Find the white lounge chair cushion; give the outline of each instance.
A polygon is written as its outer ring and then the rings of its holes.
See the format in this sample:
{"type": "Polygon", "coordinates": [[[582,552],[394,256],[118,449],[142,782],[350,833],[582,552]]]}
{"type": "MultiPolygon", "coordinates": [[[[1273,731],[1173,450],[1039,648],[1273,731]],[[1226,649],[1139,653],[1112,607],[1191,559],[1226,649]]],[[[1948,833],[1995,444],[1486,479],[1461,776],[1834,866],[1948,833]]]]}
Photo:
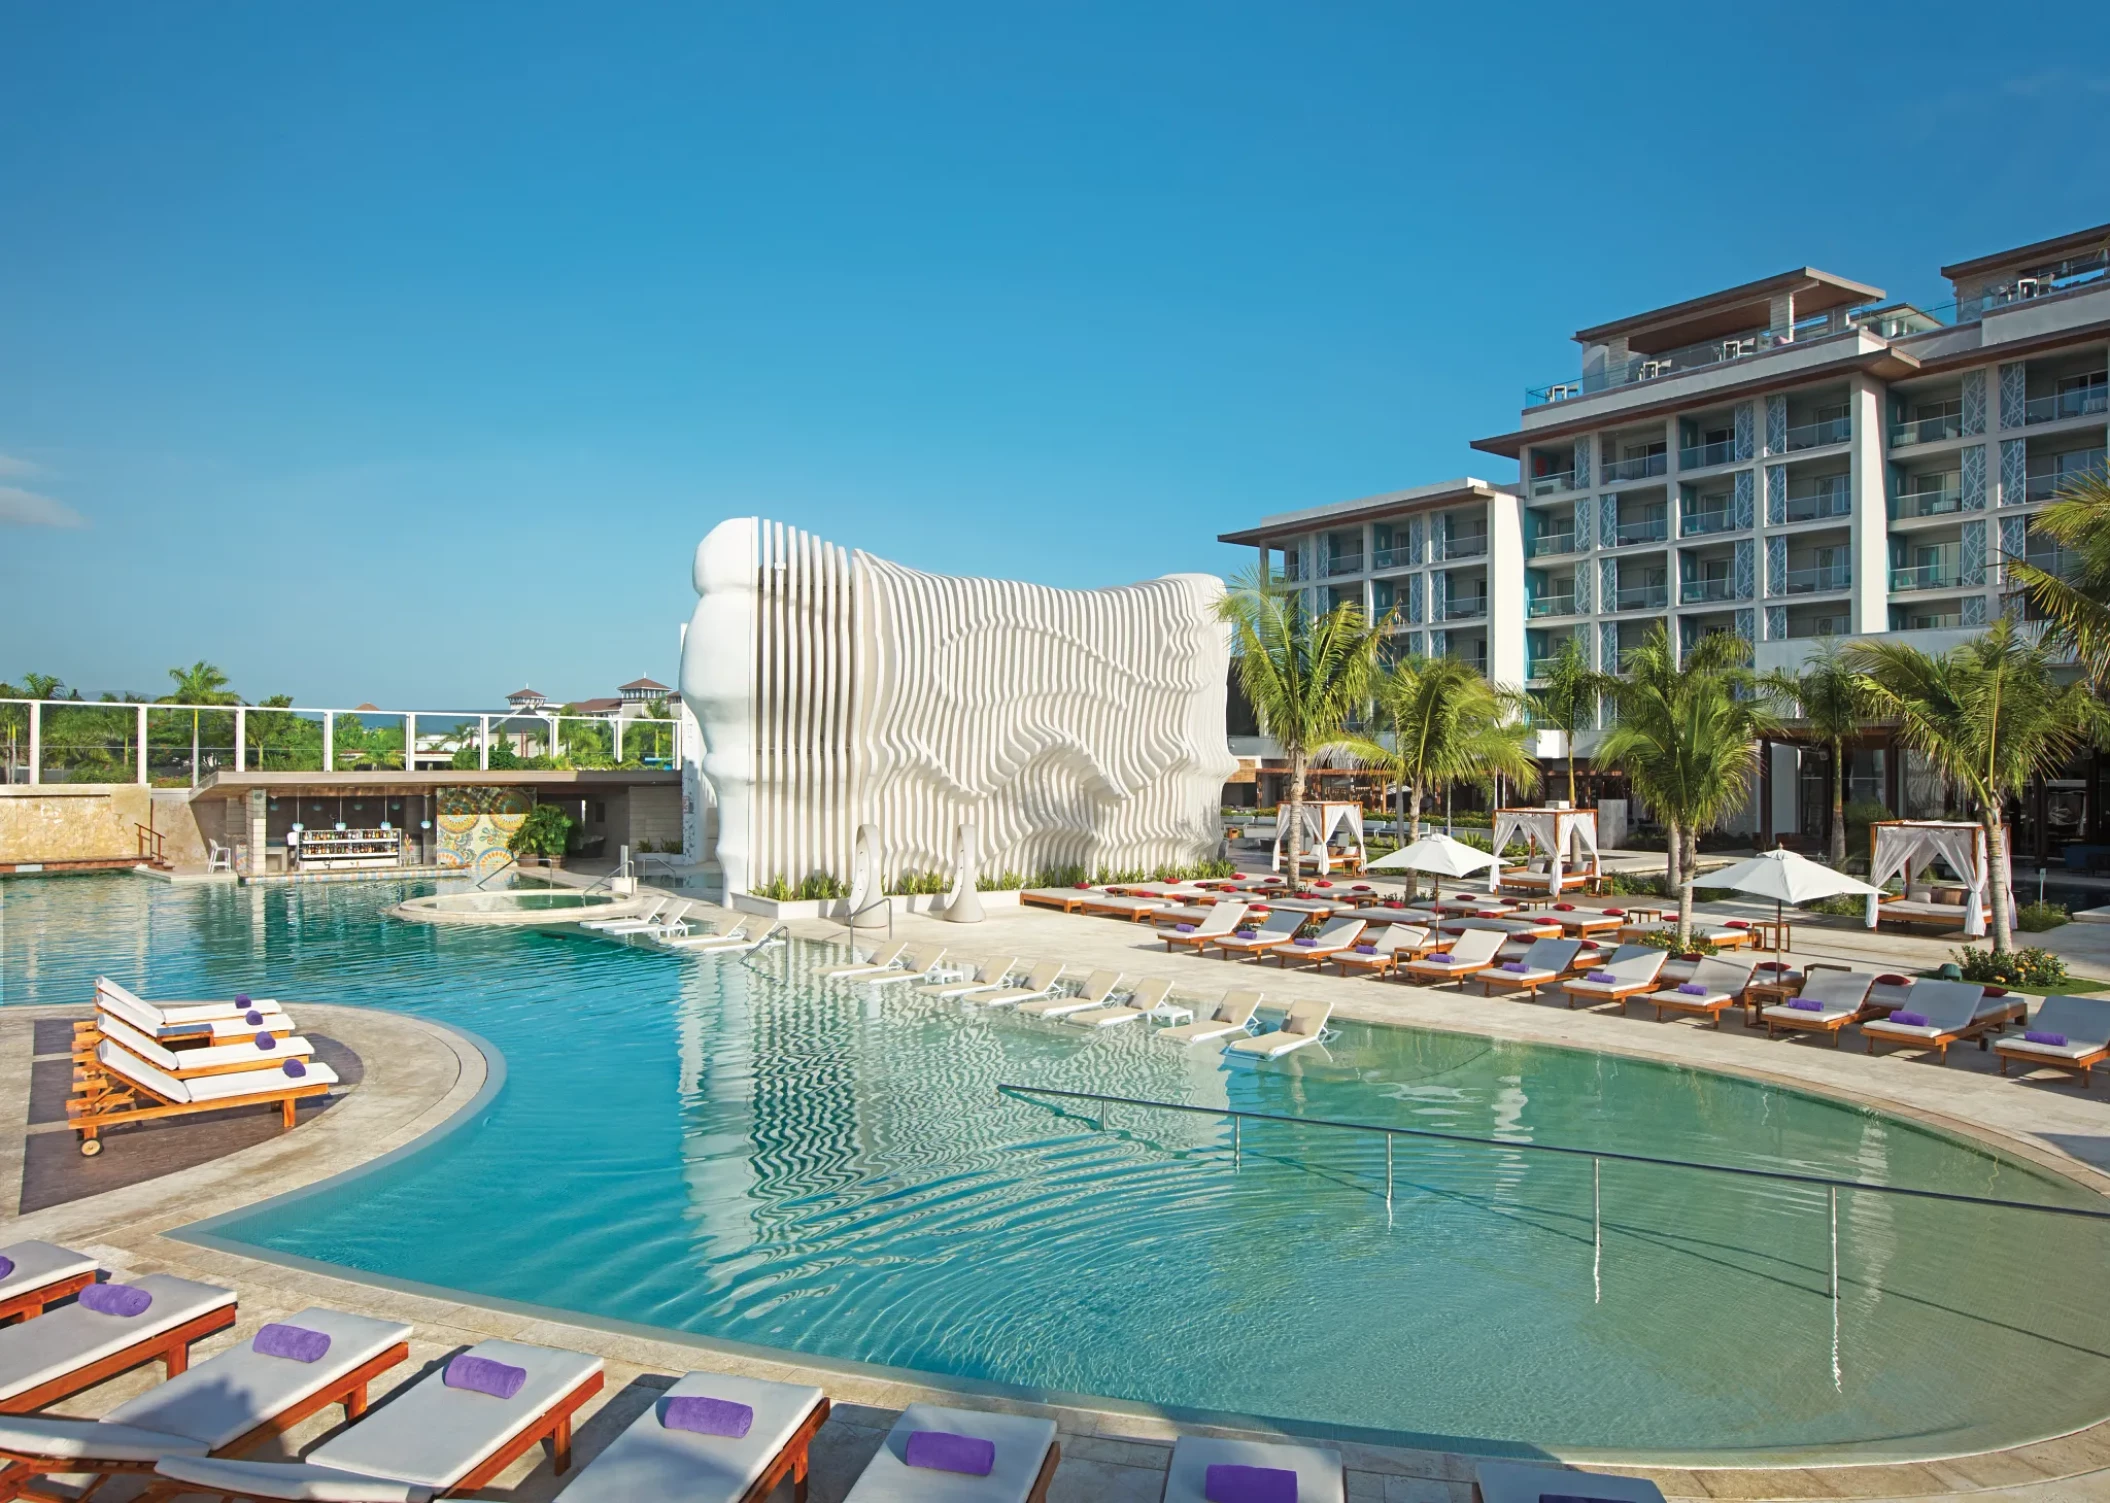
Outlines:
{"type": "Polygon", "coordinates": [[[1647,994],[1643,1000],[1651,1004],[1672,1007],[1699,1009],[1710,1009],[1726,1005],[1733,1001],[1732,995],[1724,992],[1707,991],[1699,995],[1684,993],[1673,988],[1647,994]]]}
{"type": "Polygon", "coordinates": [[[1796,1008],[1785,1005],[1774,1005],[1762,1009],[1761,1016],[1765,1019],[1791,1023],[1828,1025],[1843,1019],[1851,1019],[1859,1010],[1858,1006],[1833,1005],[1818,1009],[1796,1008]]]}
{"type": "Polygon", "coordinates": [[[1523,971],[1510,971],[1498,965],[1479,973],[1479,980],[1491,983],[1504,983],[1521,986],[1542,985],[1558,979],[1561,972],[1542,968],[1530,968],[1523,971]]]}
{"type": "Polygon", "coordinates": [[[99,1267],[95,1259],[55,1244],[33,1239],[0,1247],[0,1254],[13,1262],[15,1268],[0,1281],[0,1301],[86,1273],[92,1273],[99,1267]]]}
{"type": "Polygon", "coordinates": [[[1317,1041],[1316,1034],[1293,1034],[1279,1030],[1231,1040],[1226,1052],[1265,1059],[1275,1058],[1317,1041]]]}
{"type": "Polygon", "coordinates": [[[905,1410],[845,1499],[845,1503],[1025,1503],[1055,1438],[1057,1426],[1050,1420],[1023,1415],[954,1409],[917,1402],[905,1410]],[[908,1438],[915,1431],[938,1431],[992,1441],[996,1451],[991,1473],[984,1478],[907,1465],[904,1456],[908,1438]]]}
{"type": "Polygon", "coordinates": [[[562,1493],[565,1503],[738,1503],[823,1399],[820,1388],[707,1372],[690,1372],[616,1438],[562,1493]],[[669,1398],[706,1396],[751,1406],[754,1416],[748,1435],[737,1439],[667,1429],[661,1422],[669,1398]]]}
{"type": "Polygon", "coordinates": [[[211,1448],[195,1439],[106,1421],[43,1416],[0,1416],[0,1448],[10,1453],[67,1461],[117,1463],[154,1462],[169,1456],[204,1456],[211,1448]]]}
{"type": "Polygon", "coordinates": [[[128,1281],[153,1296],[148,1309],[134,1317],[109,1316],[73,1304],[0,1331],[0,1400],[25,1392],[236,1301],[233,1291],[168,1275],[152,1274],[128,1281]]]}
{"type": "Polygon", "coordinates": [[[307,1059],[313,1055],[312,1043],[301,1037],[277,1039],[269,1051],[256,1045],[253,1034],[270,1030],[255,1028],[241,1042],[174,1051],[115,1017],[106,1015],[99,1025],[104,1037],[116,1042],[157,1067],[172,1073],[230,1067],[264,1068],[279,1065],[288,1057],[307,1059]]]}
{"type": "Polygon", "coordinates": [[[246,1003],[237,1003],[232,1000],[150,1002],[105,977],[99,977],[96,984],[97,1003],[114,1011],[120,1008],[151,1019],[147,1026],[193,1025],[217,1020],[241,1019],[249,1010],[267,1014],[283,1010],[277,1000],[269,998],[252,999],[246,1003]]]}
{"type": "Polygon", "coordinates": [[[1476,1471],[1481,1503],[1537,1503],[1542,1494],[1549,1493],[1617,1500],[1621,1503],[1664,1503],[1663,1494],[1655,1484],[1642,1478],[1523,1463],[1484,1461],[1477,1464],[1476,1471]]]}
{"type": "Polygon", "coordinates": [[[2024,1038],[2000,1040],[1997,1046],[2002,1052],[2036,1055],[2049,1059],[2076,1059],[2092,1053],[2101,1052],[2106,1046],[2101,1042],[2084,1040],[2063,1045],[2055,1045],[2032,1042],[2024,1038]]]}
{"type": "Polygon", "coordinates": [[[1231,1465],[1293,1471],[1297,1476],[1296,1503],[1344,1503],[1345,1489],[1342,1456],[1337,1450],[1321,1446],[1186,1436],[1179,1439],[1174,1448],[1163,1493],[1164,1503],[1205,1503],[1205,1485],[1209,1466],[1231,1465]]]}
{"type": "Polygon", "coordinates": [[[297,1079],[278,1071],[242,1071],[183,1080],[128,1054],[106,1040],[97,1046],[97,1058],[110,1070],[176,1103],[195,1104],[276,1094],[284,1091],[338,1083],[339,1079],[328,1065],[318,1062],[308,1063],[305,1075],[297,1079]]]}
{"type": "Polygon", "coordinates": [[[410,1325],[311,1306],[287,1317],[283,1323],[324,1333],[332,1339],[325,1355],[311,1364],[258,1353],[246,1339],[110,1411],[100,1423],[139,1427],[203,1442],[208,1450],[216,1450],[341,1379],[410,1336],[410,1325]]]}
{"type": "Polygon", "coordinates": [[[430,1487],[371,1477],[310,1464],[257,1462],[211,1458],[171,1457],[156,1466],[157,1473],[203,1490],[308,1503],[428,1503],[437,1493],[430,1487]]]}

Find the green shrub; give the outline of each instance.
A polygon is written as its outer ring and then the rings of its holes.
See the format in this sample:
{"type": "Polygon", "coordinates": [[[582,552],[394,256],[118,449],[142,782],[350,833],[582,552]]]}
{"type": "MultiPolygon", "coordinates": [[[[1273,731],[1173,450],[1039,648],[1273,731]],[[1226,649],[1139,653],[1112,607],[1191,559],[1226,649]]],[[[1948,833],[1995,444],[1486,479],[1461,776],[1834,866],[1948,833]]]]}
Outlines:
{"type": "Polygon", "coordinates": [[[1619,872],[1608,874],[1606,880],[1610,894],[1622,896],[1661,896],[1663,883],[1660,875],[1643,875],[1619,872]]]}
{"type": "Polygon", "coordinates": [[[804,901],[822,901],[848,897],[848,885],[830,873],[816,872],[810,874],[802,880],[797,889],[797,899],[804,901]]]}
{"type": "Polygon", "coordinates": [[[2040,948],[2031,947],[2012,952],[1966,948],[1952,952],[1966,981],[2025,989],[2062,985],[2070,980],[2063,959],[2040,948]]]}
{"type": "Polygon", "coordinates": [[[1689,936],[1687,942],[1682,946],[1677,943],[1675,929],[1646,932],[1631,942],[1637,945],[1663,949],[1681,954],[1689,953],[1704,956],[1716,955],[1718,951],[1713,942],[1696,933],[1689,936]]]}
{"type": "Polygon", "coordinates": [[[2064,905],[2038,902],[2020,907],[2015,919],[2016,927],[2028,932],[2042,932],[2057,928],[2069,922],[2070,914],[2064,905]]]}
{"type": "Polygon", "coordinates": [[[886,891],[891,894],[912,895],[927,895],[943,893],[950,889],[950,880],[943,874],[936,871],[906,871],[898,874],[892,883],[887,886],[886,891]]]}
{"type": "Polygon", "coordinates": [[[509,838],[508,849],[516,855],[562,856],[566,850],[574,821],[555,805],[537,804],[529,810],[521,825],[509,838]]]}
{"type": "Polygon", "coordinates": [[[1849,917],[1865,916],[1866,897],[1849,894],[1839,894],[1807,902],[1799,906],[1805,911],[1816,914],[1849,917]]]}

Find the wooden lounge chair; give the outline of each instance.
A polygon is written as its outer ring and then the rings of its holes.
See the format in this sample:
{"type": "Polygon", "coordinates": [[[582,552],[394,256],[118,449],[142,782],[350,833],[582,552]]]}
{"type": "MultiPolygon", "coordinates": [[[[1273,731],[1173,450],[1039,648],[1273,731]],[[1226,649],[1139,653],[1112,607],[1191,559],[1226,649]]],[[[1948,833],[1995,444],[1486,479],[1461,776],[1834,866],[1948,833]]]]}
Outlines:
{"type": "Polygon", "coordinates": [[[1302,1503],[1346,1503],[1345,1477],[1341,1452],[1321,1445],[1188,1436],[1176,1440],[1162,1495],[1163,1503],[1202,1503],[1224,1494],[1209,1485],[1211,1471],[1220,1468],[1242,1468],[1288,1473],[1294,1478],[1284,1493],[1302,1503]]]}
{"type": "Polygon", "coordinates": [[[1232,1039],[1225,1049],[1225,1054],[1261,1060],[1272,1060],[1323,1040],[1327,1032],[1326,1025],[1332,1009],[1332,1003],[1303,1001],[1292,1004],[1281,1027],[1273,1031],[1232,1039]]]}
{"type": "Polygon", "coordinates": [[[1120,918],[1132,922],[1147,920],[1154,914],[1168,909],[1177,905],[1163,898],[1098,893],[1087,895],[1087,900],[1079,905],[1079,911],[1087,914],[1120,918]]]}
{"type": "Polygon", "coordinates": [[[271,998],[195,999],[148,1001],[105,976],[98,976],[95,983],[97,1006],[114,1001],[153,1015],[158,1028],[178,1032],[201,1032],[203,1024],[216,1020],[240,1020],[249,1012],[278,1013],[284,1010],[278,1000],[271,998]]]}
{"type": "Polygon", "coordinates": [[[1985,1001],[1985,988],[1974,983],[1921,980],[1913,983],[1902,1006],[1887,1018],[1866,1020],[1861,1026],[1869,1054],[1875,1054],[1878,1041],[1932,1047],[1944,1061],[1947,1048],[1953,1043],[1977,1037],[1982,1051],[1987,1047],[1985,1035],[2000,1026],[2008,1014],[2003,1007],[1997,1016],[1980,1011],[1985,1001]],[[1899,1022],[1900,1016],[1923,1017],[1925,1023],[1899,1022]]]}
{"type": "Polygon", "coordinates": [[[1697,964],[1690,979],[1673,988],[1661,989],[1645,994],[1642,999],[1655,1009],[1657,1022],[1664,1021],[1668,1013],[1705,1016],[1719,1030],[1723,1010],[1739,1004],[1750,981],[1755,960],[1734,961],[1723,956],[1702,957],[1697,964]]]}
{"type": "Polygon", "coordinates": [[[84,1048],[77,1039],[73,1059],[76,1072],[104,1072],[95,1050],[106,1040],[131,1056],[182,1080],[264,1069],[280,1069],[289,1057],[307,1061],[314,1054],[310,1040],[296,1036],[280,1038],[260,1029],[255,1036],[235,1043],[207,1045],[180,1050],[170,1049],[110,1015],[100,1015],[94,1043],[84,1048]]]}
{"type": "Polygon", "coordinates": [[[510,1398],[446,1384],[447,1369],[436,1370],[391,1395],[389,1402],[311,1450],[298,1463],[171,1457],[157,1464],[157,1475],[186,1486],[174,1492],[200,1492],[223,1499],[300,1500],[373,1497],[375,1481],[402,1485],[408,1498],[467,1495],[485,1487],[528,1450],[549,1440],[558,1474],[570,1469],[573,1416],[603,1385],[602,1359],[573,1352],[495,1340],[480,1343],[453,1361],[476,1357],[525,1371],[525,1379],[510,1398]]]}
{"type": "Polygon", "coordinates": [[[1499,963],[1480,972],[1473,978],[1481,985],[1484,995],[1492,996],[1497,989],[1506,992],[1525,992],[1535,997],[1541,987],[1557,982],[1573,968],[1577,956],[1584,948],[1582,940],[1562,938],[1533,940],[1520,960],[1499,963]]]}
{"type": "Polygon", "coordinates": [[[595,1457],[561,1493],[562,1503],[757,1503],[774,1495],[782,1482],[791,1481],[794,1499],[805,1499],[811,1441],[830,1415],[831,1404],[819,1388],[696,1370],[685,1375],[595,1457]],[[711,1398],[749,1407],[750,1428],[740,1437],[705,1434],[666,1425],[671,1401],[683,1398],[711,1398]]]}
{"type": "Polygon", "coordinates": [[[34,1318],[48,1305],[72,1296],[94,1281],[99,1266],[94,1259],[49,1242],[31,1240],[0,1247],[0,1255],[10,1266],[0,1277],[0,1323],[11,1323],[34,1318]]]}
{"type": "Polygon", "coordinates": [[[130,1286],[144,1291],[152,1301],[139,1315],[108,1315],[75,1303],[0,1330],[0,1414],[26,1414],[151,1361],[161,1361],[172,1379],[186,1370],[190,1344],[236,1322],[236,1296],[232,1291],[167,1275],[151,1274],[130,1281],[130,1286]]]}
{"type": "Polygon", "coordinates": [[[1656,1484],[1645,1479],[1609,1473],[1569,1469],[1555,1464],[1537,1464],[1488,1460],[1475,1464],[1476,1503],[1538,1503],[1545,1497],[1591,1498],[1610,1503],[1664,1503],[1664,1496],[1656,1484]]]}
{"type": "Polygon", "coordinates": [[[1502,931],[1489,929],[1470,929],[1460,934],[1449,949],[1395,965],[1394,976],[1425,982],[1460,981],[1492,966],[1506,937],[1502,931]]]}
{"type": "Polygon", "coordinates": [[[1292,963],[1315,965],[1321,967],[1343,952],[1351,950],[1366,928],[1365,920],[1342,917],[1327,920],[1315,937],[1292,939],[1288,944],[1276,947],[1270,953],[1284,970],[1292,963]]]}
{"type": "Polygon", "coordinates": [[[1123,1004],[1102,1006],[1063,1014],[1063,1022],[1095,1028],[1114,1026],[1155,1015],[1171,990],[1172,982],[1159,978],[1149,978],[1137,984],[1123,1004]]]}
{"type": "Polygon", "coordinates": [[[1613,932],[1624,926],[1623,916],[1613,916],[1603,910],[1578,908],[1569,904],[1556,904],[1542,915],[1546,920],[1559,924],[1565,933],[1579,937],[1613,932]]]}
{"type": "Polygon", "coordinates": [[[1492,917],[1471,915],[1442,919],[1437,926],[1440,933],[1459,934],[1476,929],[1491,930],[1512,939],[1559,939],[1565,933],[1559,925],[1533,917],[1492,917]]]}
{"type": "Polygon", "coordinates": [[[98,980],[96,992],[96,1018],[75,1023],[74,1032],[76,1047],[90,1047],[104,1017],[114,1018],[172,1048],[236,1042],[252,1038],[261,1031],[284,1037],[294,1032],[294,1021],[274,1002],[241,1007],[232,1003],[149,1004],[106,980],[98,980]],[[252,1014],[259,1020],[253,1024],[248,1020],[252,1014]]]}
{"type": "Polygon", "coordinates": [[[909,944],[904,941],[894,943],[875,951],[869,959],[821,969],[817,974],[819,981],[829,981],[847,978],[873,970],[891,968],[907,954],[909,944]]]}
{"type": "Polygon", "coordinates": [[[1785,1031],[1828,1033],[1837,1048],[1847,1026],[1869,1017],[1869,996],[1876,975],[1815,961],[1806,968],[1794,999],[1763,1008],[1760,1013],[1770,1039],[1785,1031]]]}
{"type": "Polygon", "coordinates": [[[1060,1018],[1072,1012],[1079,1012],[1105,1005],[1109,997],[1121,988],[1121,973],[1101,968],[1090,973],[1078,993],[1052,995],[1016,1004],[1016,1011],[1023,1015],[1042,1018],[1060,1018]]]}
{"type": "Polygon", "coordinates": [[[67,1113],[85,1157],[101,1153],[100,1132],[130,1123],[259,1105],[278,1107],[284,1131],[294,1127],[298,1100],[325,1094],[339,1079],[327,1063],[290,1060],[275,1070],[249,1070],[182,1080],[105,1041],[96,1050],[97,1071],[76,1077],[75,1096],[67,1102],[67,1113]]]}
{"type": "Polygon", "coordinates": [[[1228,900],[1214,904],[1201,919],[1191,925],[1184,922],[1160,934],[1169,953],[1179,947],[1192,948],[1198,953],[1217,938],[1235,932],[1247,912],[1248,906],[1244,901],[1228,900]]]}
{"type": "Polygon", "coordinates": [[[988,959],[977,966],[969,977],[921,985],[913,989],[915,994],[950,1001],[976,992],[1001,990],[1005,979],[1018,964],[1017,956],[988,959]]]}
{"type": "Polygon", "coordinates": [[[1651,946],[1623,945],[1595,970],[1565,979],[1561,984],[1571,1010],[1579,1001],[1587,1006],[1616,1001],[1624,1008],[1625,998],[1654,990],[1668,957],[1667,951],[1651,946]]]}
{"type": "Polygon", "coordinates": [[[1026,976],[1017,986],[1003,988],[992,992],[974,992],[966,994],[961,1000],[980,1006],[998,1007],[1011,1005],[1048,996],[1059,981],[1065,966],[1061,961],[1035,962],[1026,976]]]}
{"type": "Polygon", "coordinates": [[[1237,932],[1212,938],[1208,947],[1219,950],[1226,961],[1261,954],[1279,945],[1287,944],[1307,919],[1306,913],[1292,912],[1271,912],[1257,929],[1237,932]],[[1251,933],[1251,938],[1241,938],[1240,933],[1251,933]]]}
{"type": "Polygon", "coordinates": [[[1029,1415],[956,1409],[918,1402],[907,1406],[847,1495],[843,1503],[928,1503],[941,1498],[948,1503],[1044,1503],[1061,1458],[1054,1421],[1029,1415]],[[985,1477],[909,1465],[909,1438],[920,1432],[969,1437],[993,1445],[992,1467],[985,1477]]]}
{"type": "MultiPolygon", "coordinates": [[[[1739,948],[1755,944],[1755,933],[1747,927],[1718,923],[1696,916],[1689,932],[1691,936],[1707,940],[1718,948],[1739,948]]],[[[1628,923],[1619,928],[1616,936],[1624,943],[1636,942],[1650,937],[1674,934],[1677,925],[1671,920],[1655,920],[1643,923],[1628,923]]]]}
{"type": "Polygon", "coordinates": [[[1264,996],[1258,990],[1232,989],[1210,1011],[1209,1015],[1189,1023],[1160,1030],[1154,1037],[1183,1044],[1205,1043],[1248,1032],[1264,996]]]}
{"type": "Polygon", "coordinates": [[[150,1474],[164,1457],[238,1456],[331,1406],[342,1405],[349,1421],[366,1413],[369,1383],[408,1358],[410,1326],[311,1306],[284,1323],[329,1337],[327,1349],[312,1362],[259,1353],[252,1338],[213,1356],[94,1419],[45,1416],[0,1417],[0,1497],[41,1499],[51,1495],[29,1489],[37,1477],[88,1475],[100,1482],[113,1476],[150,1474]]]}
{"type": "Polygon", "coordinates": [[[1021,891],[1020,900],[1022,904],[1054,908],[1065,913],[1076,912],[1084,902],[1094,896],[1094,890],[1089,888],[1076,889],[1068,888],[1029,888],[1021,891]]]}
{"type": "Polygon", "coordinates": [[[1328,958],[1341,975],[1352,973],[1381,976],[1391,971],[1399,960],[1428,952],[1436,943],[1428,928],[1399,922],[1382,925],[1374,937],[1366,937],[1352,948],[1335,952],[1328,958]]]}
{"type": "Polygon", "coordinates": [[[2110,1057],[2110,1002],[2098,997],[2054,996],[2044,1000],[2023,1039],[1999,1039],[1993,1046],[2000,1059],[2000,1072],[2005,1074],[2011,1061],[2025,1068],[2049,1067],[2077,1075],[2084,1089],[2090,1084],[2092,1065],[2110,1057]]]}

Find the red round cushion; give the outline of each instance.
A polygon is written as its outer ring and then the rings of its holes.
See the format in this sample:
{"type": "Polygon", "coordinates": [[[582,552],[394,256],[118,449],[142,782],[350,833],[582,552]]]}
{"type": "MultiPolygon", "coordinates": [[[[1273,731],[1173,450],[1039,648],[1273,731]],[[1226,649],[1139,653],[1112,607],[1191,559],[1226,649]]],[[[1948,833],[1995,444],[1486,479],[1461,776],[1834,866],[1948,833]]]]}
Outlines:
{"type": "Polygon", "coordinates": [[[2003,997],[2008,994],[2008,990],[2000,986],[1986,986],[1983,993],[1988,997],[2003,997]]]}
{"type": "Polygon", "coordinates": [[[1608,908],[1603,911],[1606,917],[1610,917],[1623,918],[1627,916],[1626,911],[1618,908],[1608,908]]]}
{"type": "Polygon", "coordinates": [[[1875,977],[1876,984],[1889,986],[1910,985],[1909,978],[1895,974],[1882,974],[1875,977]]]}
{"type": "Polygon", "coordinates": [[[1089,883],[1078,883],[1074,885],[1076,890],[1083,891],[1087,891],[1091,890],[1089,883]]]}
{"type": "Polygon", "coordinates": [[[1678,958],[1682,961],[1693,962],[1697,962],[1705,958],[1698,952],[1689,952],[1680,955],[1678,958]]]}
{"type": "Polygon", "coordinates": [[[1750,921],[1738,919],[1725,920],[1725,927],[1740,929],[1747,929],[1751,928],[1750,921]]]}
{"type": "Polygon", "coordinates": [[[1555,911],[1566,912],[1571,912],[1575,910],[1575,905],[1571,903],[1557,903],[1552,906],[1555,911]]]}

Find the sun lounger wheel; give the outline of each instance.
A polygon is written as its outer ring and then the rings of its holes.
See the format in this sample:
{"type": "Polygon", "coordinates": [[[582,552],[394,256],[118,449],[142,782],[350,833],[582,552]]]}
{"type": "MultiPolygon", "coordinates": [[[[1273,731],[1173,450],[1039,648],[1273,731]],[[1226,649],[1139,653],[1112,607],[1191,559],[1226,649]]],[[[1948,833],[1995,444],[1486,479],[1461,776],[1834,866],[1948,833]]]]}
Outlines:
{"type": "Polygon", "coordinates": [[[85,1157],[93,1157],[99,1155],[103,1148],[100,1138],[89,1137],[82,1140],[79,1147],[80,1154],[85,1157]]]}

